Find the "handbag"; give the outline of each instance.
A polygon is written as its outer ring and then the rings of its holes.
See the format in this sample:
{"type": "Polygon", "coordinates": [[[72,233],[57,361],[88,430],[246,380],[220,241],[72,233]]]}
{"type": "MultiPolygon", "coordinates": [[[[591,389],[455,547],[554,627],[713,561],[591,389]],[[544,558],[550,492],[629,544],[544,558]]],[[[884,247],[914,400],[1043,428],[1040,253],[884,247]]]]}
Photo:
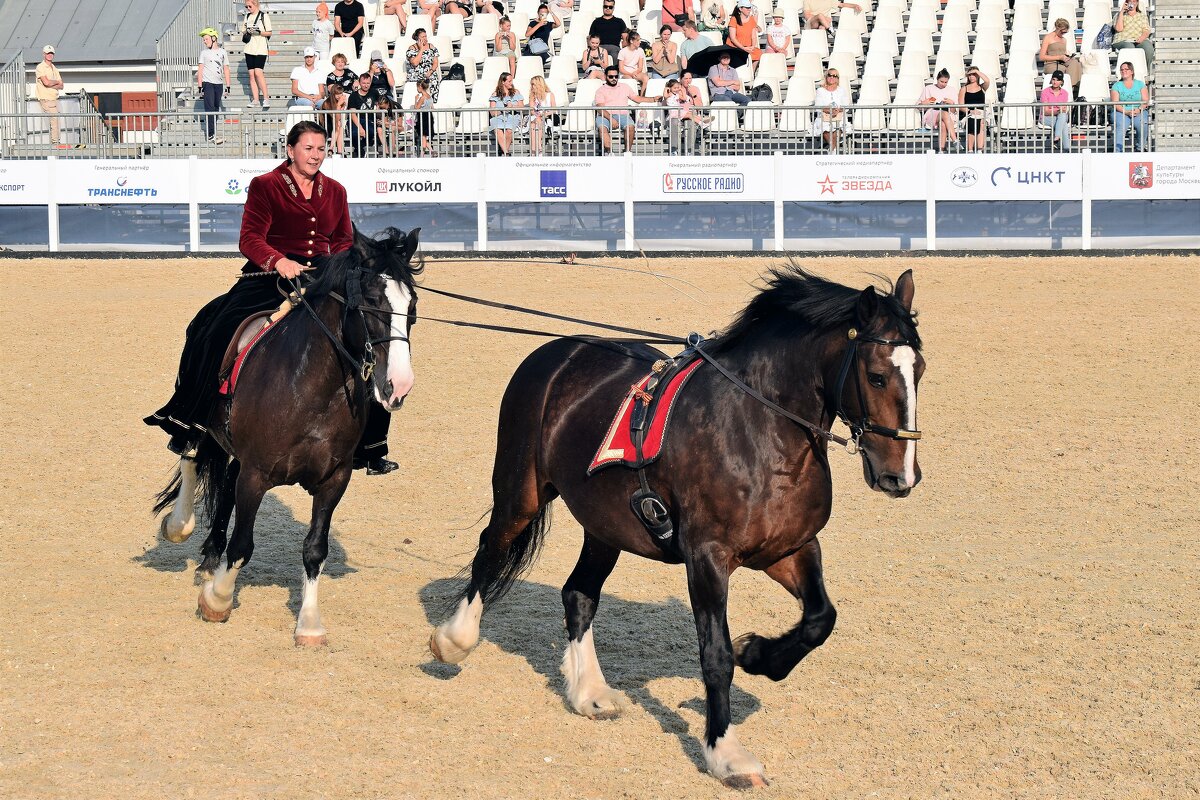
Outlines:
{"type": "Polygon", "coordinates": [[[1100,29],[1093,43],[1093,49],[1104,51],[1110,50],[1113,44],[1114,32],[1111,24],[1105,24],[1100,29]]]}
{"type": "Polygon", "coordinates": [[[528,52],[532,55],[541,55],[546,53],[549,49],[545,40],[536,37],[529,39],[527,46],[528,52]]]}
{"type": "Polygon", "coordinates": [[[247,45],[251,40],[254,35],[250,33],[250,29],[259,30],[258,26],[262,18],[262,13],[260,10],[254,19],[253,25],[248,25],[242,36],[242,42],[247,45]]]}
{"type": "Polygon", "coordinates": [[[682,27],[689,18],[686,14],[676,14],[673,19],[676,25],[682,27]]]}

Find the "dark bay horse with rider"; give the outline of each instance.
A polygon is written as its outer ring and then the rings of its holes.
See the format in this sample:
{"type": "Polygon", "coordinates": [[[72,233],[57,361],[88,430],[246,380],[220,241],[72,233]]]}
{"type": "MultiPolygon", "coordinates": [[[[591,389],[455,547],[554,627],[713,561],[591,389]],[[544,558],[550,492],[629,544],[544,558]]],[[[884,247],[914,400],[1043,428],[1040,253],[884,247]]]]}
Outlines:
{"type": "Polygon", "coordinates": [[[906,271],[891,288],[856,290],[800,271],[780,269],[724,333],[709,341],[695,340],[685,359],[701,359],[671,407],[671,426],[658,459],[644,468],[642,481],[634,470],[617,467],[588,472],[614,413],[634,384],[671,358],[646,345],[612,347],[605,340],[559,339],[537,349],[516,369],[501,404],[493,479],[493,508],[469,571],[469,579],[450,618],[435,629],[429,646],[438,659],[456,664],[466,658],[479,641],[481,617],[534,561],[546,533],[548,504],[560,496],[585,531],[581,554],[562,591],[568,640],[563,662],[568,702],[576,712],[595,719],[619,714],[624,698],[606,683],[596,655],[591,626],[603,585],[622,552],[685,566],[707,698],[704,758],[711,774],[732,786],[765,784],[763,765],[739,742],[730,720],[729,695],[734,666],[779,681],[830,635],[837,615],[823,585],[821,552],[817,537],[831,513],[830,427],[838,417],[850,426],[849,451],[859,454],[867,486],[896,498],[907,496],[922,478],[916,455],[917,388],[925,366],[913,308],[914,280],[906,271]],[[803,605],[800,622],[773,639],[750,633],[733,640],[726,616],[729,575],[741,566],[765,571],[803,605]],[[662,541],[631,509],[630,498],[649,488],[661,500],[671,538],[662,541]]]}
{"type": "Polygon", "coordinates": [[[144,421],[171,434],[169,448],[180,456],[179,470],[158,497],[155,512],[172,509],[161,523],[165,539],[184,542],[195,529],[195,495],[201,494],[211,523],[197,574],[206,579],[197,604],[203,619],[222,622],[230,616],[237,573],[252,557],[254,518],[264,494],[274,486],[300,484],[313,496],[312,521],[303,547],[304,595],[295,635],[297,644],[322,644],[326,635],[317,608],[317,582],[328,551],[329,522],[355,467],[380,475],[396,467],[384,457],[389,413],[400,408],[414,382],[408,333],[415,319],[418,230],[405,234],[390,228],[375,239],[358,234],[351,225],[345,188],[319,171],[325,156],[326,132],[312,122],[301,122],[288,135],[288,159],[276,169],[251,181],[242,223],[241,248],[249,260],[233,289],[206,305],[189,326],[174,395],[167,405],[144,421]],[[227,527],[236,507],[234,533],[227,539],[227,527]]]}

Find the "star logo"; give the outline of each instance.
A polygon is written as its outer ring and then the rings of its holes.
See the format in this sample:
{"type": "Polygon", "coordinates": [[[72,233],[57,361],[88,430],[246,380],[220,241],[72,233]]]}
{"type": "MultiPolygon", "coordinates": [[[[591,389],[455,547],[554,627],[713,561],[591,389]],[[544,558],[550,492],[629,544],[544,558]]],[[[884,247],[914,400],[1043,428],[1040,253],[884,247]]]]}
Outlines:
{"type": "Polygon", "coordinates": [[[821,187],[820,195],[824,195],[825,193],[834,194],[834,188],[836,181],[832,180],[827,173],[824,180],[818,180],[817,182],[821,187]]]}

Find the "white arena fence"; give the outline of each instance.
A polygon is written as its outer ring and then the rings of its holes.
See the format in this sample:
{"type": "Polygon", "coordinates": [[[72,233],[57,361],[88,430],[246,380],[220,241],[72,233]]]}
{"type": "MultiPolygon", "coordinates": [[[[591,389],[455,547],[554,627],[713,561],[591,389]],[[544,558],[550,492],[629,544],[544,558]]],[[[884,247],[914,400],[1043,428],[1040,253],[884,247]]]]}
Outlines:
{"type": "MultiPolygon", "coordinates": [[[[791,251],[1006,249],[1196,248],[1200,243],[1200,153],[1098,153],[1089,151],[1068,153],[757,155],[699,156],[520,157],[348,158],[327,160],[325,171],[347,187],[354,220],[364,231],[420,226],[428,250],[791,251]]],[[[59,158],[0,160],[0,245],[13,251],[236,252],[242,205],[250,179],[278,165],[278,158],[246,159],[181,158],[103,159],[59,158]]]]}

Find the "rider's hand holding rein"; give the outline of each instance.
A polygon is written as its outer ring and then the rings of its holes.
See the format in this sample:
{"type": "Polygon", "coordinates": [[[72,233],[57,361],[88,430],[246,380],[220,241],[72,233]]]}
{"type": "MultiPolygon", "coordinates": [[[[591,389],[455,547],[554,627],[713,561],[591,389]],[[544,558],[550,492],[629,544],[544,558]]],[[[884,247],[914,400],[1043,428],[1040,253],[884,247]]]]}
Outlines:
{"type": "Polygon", "coordinates": [[[285,257],[277,260],[274,265],[274,269],[278,274],[287,279],[292,279],[298,276],[302,272],[307,270],[301,264],[285,257]]]}

